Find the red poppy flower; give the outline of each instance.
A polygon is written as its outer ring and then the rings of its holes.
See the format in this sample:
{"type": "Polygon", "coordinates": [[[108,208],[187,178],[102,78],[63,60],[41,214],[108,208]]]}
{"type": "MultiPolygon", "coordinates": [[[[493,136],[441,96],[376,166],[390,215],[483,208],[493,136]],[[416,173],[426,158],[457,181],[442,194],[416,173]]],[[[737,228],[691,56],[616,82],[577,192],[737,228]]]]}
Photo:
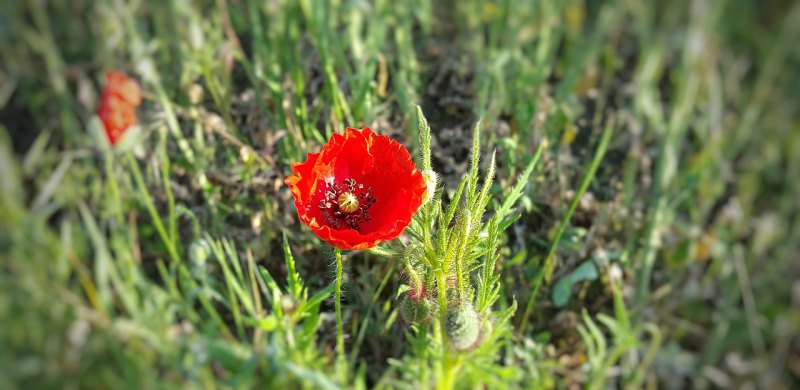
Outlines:
{"type": "Polygon", "coordinates": [[[416,168],[407,149],[401,144],[384,135],[377,135],[368,128],[361,129],[347,128],[344,134],[334,134],[318,154],[309,153],[306,162],[292,164],[293,174],[284,181],[291,189],[300,218],[305,223],[323,240],[342,249],[365,249],[373,247],[384,241],[398,237],[410,222],[413,215],[422,204],[427,187],[422,175],[416,168]]]}
{"type": "Polygon", "coordinates": [[[106,80],[98,110],[98,114],[104,126],[109,142],[114,146],[129,127],[137,124],[136,109],[141,102],[141,92],[138,84],[123,73],[119,72],[107,72],[105,76],[106,80]]]}

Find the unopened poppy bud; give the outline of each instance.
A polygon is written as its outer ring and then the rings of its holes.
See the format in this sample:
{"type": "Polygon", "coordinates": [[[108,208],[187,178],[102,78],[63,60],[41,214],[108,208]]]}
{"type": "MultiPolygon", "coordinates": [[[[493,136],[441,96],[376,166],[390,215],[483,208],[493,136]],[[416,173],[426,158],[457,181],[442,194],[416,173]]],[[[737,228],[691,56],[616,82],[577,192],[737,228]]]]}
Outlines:
{"type": "Polygon", "coordinates": [[[288,314],[294,313],[298,307],[297,302],[292,296],[287,295],[283,295],[281,298],[281,307],[284,312],[288,314]]]}
{"type": "Polygon", "coordinates": [[[404,321],[410,324],[423,324],[429,322],[429,321],[434,310],[433,305],[428,298],[427,290],[423,287],[419,289],[412,289],[404,294],[400,301],[399,312],[404,321]]]}
{"type": "Polygon", "coordinates": [[[491,337],[491,336],[493,332],[493,326],[492,322],[488,319],[485,318],[485,319],[481,321],[481,334],[479,339],[478,344],[482,344],[487,338],[491,337]]]}
{"type": "Polygon", "coordinates": [[[239,153],[240,159],[244,164],[249,165],[255,162],[256,160],[256,156],[254,151],[250,148],[246,146],[242,146],[239,150],[239,153]]]}
{"type": "Polygon", "coordinates": [[[194,105],[200,104],[202,102],[204,95],[204,91],[202,86],[196,83],[193,83],[187,88],[186,93],[188,97],[190,102],[194,105]]]}
{"type": "Polygon", "coordinates": [[[445,331],[448,339],[453,348],[459,351],[467,351],[476,347],[480,339],[481,323],[479,316],[470,304],[465,304],[448,309],[445,318],[445,331]]]}
{"type": "Polygon", "coordinates": [[[207,241],[202,238],[193,242],[189,245],[188,252],[189,258],[194,265],[198,267],[201,267],[205,265],[211,253],[211,249],[207,241]]]}
{"type": "Polygon", "coordinates": [[[438,177],[436,173],[432,170],[423,170],[422,175],[427,187],[424,200],[423,204],[424,203],[428,203],[433,199],[438,183],[438,177]]]}

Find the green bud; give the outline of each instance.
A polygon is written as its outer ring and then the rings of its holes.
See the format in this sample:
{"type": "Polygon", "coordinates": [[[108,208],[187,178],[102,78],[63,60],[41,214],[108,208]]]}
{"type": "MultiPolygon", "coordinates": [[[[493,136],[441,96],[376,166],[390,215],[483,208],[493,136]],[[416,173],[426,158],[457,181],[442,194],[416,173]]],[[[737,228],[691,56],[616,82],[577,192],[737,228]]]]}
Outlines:
{"type": "Polygon", "coordinates": [[[478,346],[480,337],[481,329],[481,322],[479,316],[470,304],[464,304],[447,310],[445,318],[445,331],[451,345],[458,351],[468,351],[478,346]]]}
{"type": "Polygon", "coordinates": [[[281,298],[281,306],[284,313],[290,314],[295,312],[297,310],[297,306],[298,306],[297,302],[292,296],[288,295],[283,295],[281,298]]]}
{"type": "Polygon", "coordinates": [[[432,170],[423,170],[422,174],[426,184],[427,189],[425,194],[425,198],[423,204],[427,203],[433,199],[437,187],[438,181],[438,177],[436,173],[432,170]]]}
{"type": "Polygon", "coordinates": [[[401,299],[399,307],[399,313],[403,320],[410,324],[421,324],[428,323],[434,310],[434,306],[427,297],[427,290],[423,287],[417,294],[413,289],[405,293],[401,299]]]}
{"type": "Polygon", "coordinates": [[[194,266],[199,267],[203,267],[206,263],[211,254],[211,249],[209,244],[206,240],[201,238],[201,239],[195,241],[190,244],[188,250],[188,256],[194,266]]]}

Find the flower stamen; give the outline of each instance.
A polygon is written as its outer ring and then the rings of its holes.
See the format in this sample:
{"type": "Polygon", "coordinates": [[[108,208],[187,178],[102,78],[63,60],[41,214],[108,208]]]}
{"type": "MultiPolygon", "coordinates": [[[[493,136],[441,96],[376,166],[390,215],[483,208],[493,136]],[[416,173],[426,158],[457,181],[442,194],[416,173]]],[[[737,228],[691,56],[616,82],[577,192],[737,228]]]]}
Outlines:
{"type": "Polygon", "coordinates": [[[320,200],[319,208],[322,212],[322,214],[329,226],[337,230],[348,228],[356,230],[360,230],[361,224],[372,219],[367,211],[376,202],[376,198],[372,194],[372,188],[358,183],[353,178],[348,178],[343,180],[341,185],[332,180],[330,181],[325,180],[324,198],[320,200]]]}

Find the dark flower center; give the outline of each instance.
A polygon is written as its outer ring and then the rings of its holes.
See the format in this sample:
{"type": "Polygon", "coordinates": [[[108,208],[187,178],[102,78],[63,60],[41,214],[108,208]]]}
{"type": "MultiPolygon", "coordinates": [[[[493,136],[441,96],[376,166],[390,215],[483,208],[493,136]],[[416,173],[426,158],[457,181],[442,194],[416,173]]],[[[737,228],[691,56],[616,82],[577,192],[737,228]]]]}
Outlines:
{"type": "Polygon", "coordinates": [[[343,181],[341,185],[332,179],[325,181],[326,188],[324,197],[320,202],[319,207],[323,217],[329,226],[338,230],[345,228],[350,228],[355,230],[359,230],[362,223],[370,220],[371,218],[368,213],[369,208],[376,202],[376,198],[372,194],[372,187],[365,188],[363,184],[359,184],[353,178],[348,178],[343,181]]]}

